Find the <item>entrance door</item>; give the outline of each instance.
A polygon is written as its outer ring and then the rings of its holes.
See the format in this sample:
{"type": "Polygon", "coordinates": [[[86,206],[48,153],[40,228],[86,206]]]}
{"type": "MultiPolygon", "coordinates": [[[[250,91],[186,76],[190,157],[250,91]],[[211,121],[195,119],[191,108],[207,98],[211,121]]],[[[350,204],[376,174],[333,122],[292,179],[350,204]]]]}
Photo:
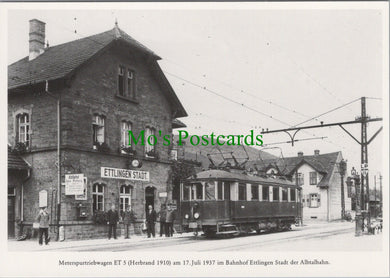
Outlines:
{"type": "Polygon", "coordinates": [[[145,192],[145,211],[147,210],[149,205],[152,205],[155,210],[155,202],[154,204],[155,196],[155,189],[156,188],[148,186],[150,187],[146,187],[145,192]]]}
{"type": "Polygon", "coordinates": [[[9,196],[8,199],[8,238],[12,238],[15,237],[15,197],[11,196],[9,196]]]}

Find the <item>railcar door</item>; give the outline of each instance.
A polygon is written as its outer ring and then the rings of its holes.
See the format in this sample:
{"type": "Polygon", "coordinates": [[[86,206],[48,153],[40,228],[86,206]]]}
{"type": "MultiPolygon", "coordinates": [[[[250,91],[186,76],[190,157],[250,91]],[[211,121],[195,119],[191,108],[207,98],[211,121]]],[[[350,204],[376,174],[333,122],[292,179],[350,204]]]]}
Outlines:
{"type": "Polygon", "coordinates": [[[224,215],[225,213],[225,218],[231,219],[231,183],[226,181],[223,183],[224,187],[223,189],[224,197],[223,195],[225,205],[224,206],[225,210],[224,215]]]}

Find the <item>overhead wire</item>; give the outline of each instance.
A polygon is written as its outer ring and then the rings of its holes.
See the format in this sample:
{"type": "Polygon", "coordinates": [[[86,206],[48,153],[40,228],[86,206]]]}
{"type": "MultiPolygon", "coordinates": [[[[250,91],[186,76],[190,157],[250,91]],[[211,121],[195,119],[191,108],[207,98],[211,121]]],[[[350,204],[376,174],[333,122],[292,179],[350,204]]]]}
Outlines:
{"type": "MultiPolygon", "coordinates": [[[[203,90],[213,94],[226,100],[241,106],[254,112],[269,118],[273,120],[283,124],[289,127],[295,127],[290,124],[265,113],[258,110],[243,103],[241,103],[225,96],[213,90],[208,89],[206,86],[203,86],[172,73],[163,70],[163,72],[174,77],[194,86],[203,89],[203,90]]],[[[67,30],[72,33],[75,34],[81,38],[89,39],[90,40],[94,42],[103,46],[106,45],[94,39],[93,39],[89,36],[83,34],[79,32],[74,32],[74,30],[71,30],[59,24],[55,24],[58,26],[61,26],[62,28],[67,30]]],[[[323,139],[324,141],[334,145],[338,147],[345,148],[334,143],[332,141],[323,139]]],[[[315,137],[318,135],[313,134],[310,134],[311,136],[315,137]]],[[[289,109],[284,107],[285,110],[292,111],[289,109]]],[[[276,106],[278,104],[272,103],[276,106]]],[[[305,131],[304,132],[308,134],[309,134],[309,133],[305,131]]],[[[266,102],[268,101],[266,100],[262,100],[266,102]]],[[[280,104],[279,107],[283,107],[280,104]]],[[[316,117],[313,117],[311,120],[316,117]]]]}
{"type": "Polygon", "coordinates": [[[318,118],[325,115],[330,113],[347,106],[348,105],[353,103],[361,99],[359,98],[358,98],[354,100],[342,105],[330,110],[313,117],[307,120],[297,124],[292,127],[297,127],[297,126],[308,122],[316,118],[318,118]]]}

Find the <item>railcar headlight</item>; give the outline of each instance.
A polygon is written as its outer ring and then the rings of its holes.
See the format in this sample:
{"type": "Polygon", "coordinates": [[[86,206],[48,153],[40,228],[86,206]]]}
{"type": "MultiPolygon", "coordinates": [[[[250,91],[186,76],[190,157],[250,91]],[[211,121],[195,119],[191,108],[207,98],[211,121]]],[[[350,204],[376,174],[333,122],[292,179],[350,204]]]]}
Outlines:
{"type": "Polygon", "coordinates": [[[200,214],[197,212],[194,213],[194,218],[197,219],[200,217],[200,214]]]}
{"type": "Polygon", "coordinates": [[[189,215],[187,214],[186,213],[184,217],[186,218],[184,219],[189,219],[189,215]]]}

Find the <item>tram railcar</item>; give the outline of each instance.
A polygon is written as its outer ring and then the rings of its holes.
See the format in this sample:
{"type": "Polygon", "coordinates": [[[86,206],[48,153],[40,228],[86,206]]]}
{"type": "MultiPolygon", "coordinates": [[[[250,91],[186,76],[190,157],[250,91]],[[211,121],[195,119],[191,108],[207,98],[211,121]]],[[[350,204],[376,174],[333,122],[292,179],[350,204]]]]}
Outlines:
{"type": "Polygon", "coordinates": [[[295,223],[300,216],[299,187],[291,182],[280,178],[267,178],[215,169],[201,172],[181,183],[180,221],[184,231],[193,231],[197,234],[201,230],[205,236],[232,235],[245,234],[266,231],[281,231],[291,229],[291,225],[295,223]]]}

